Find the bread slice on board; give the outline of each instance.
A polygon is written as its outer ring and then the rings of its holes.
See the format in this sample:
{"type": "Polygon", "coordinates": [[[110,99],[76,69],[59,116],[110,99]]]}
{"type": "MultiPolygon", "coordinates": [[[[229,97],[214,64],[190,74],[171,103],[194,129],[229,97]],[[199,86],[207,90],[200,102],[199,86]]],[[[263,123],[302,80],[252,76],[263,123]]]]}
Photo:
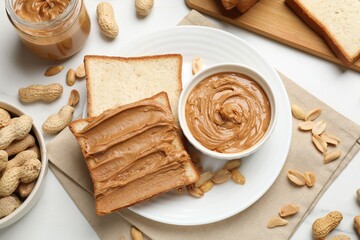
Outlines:
{"type": "Polygon", "coordinates": [[[158,55],[126,58],[122,57],[101,56],[89,55],[84,57],[84,62],[86,74],[87,94],[87,102],[88,116],[91,117],[97,116],[106,110],[112,108],[137,101],[141,99],[150,97],[164,90],[168,94],[172,111],[177,121],[177,114],[178,102],[182,87],[182,56],[179,54],[166,54],[164,55],[158,55]]]}
{"type": "Polygon", "coordinates": [[[167,191],[196,182],[199,178],[199,174],[192,162],[182,143],[170,108],[170,104],[166,93],[162,92],[152,97],[105,111],[99,116],[74,121],[69,125],[70,129],[75,136],[81,148],[94,185],[94,194],[96,202],[96,214],[101,215],[107,214],[122,208],[127,207],[167,191]]]}
{"type": "Polygon", "coordinates": [[[356,0],[286,0],[286,4],[310,27],[321,37],[322,37],[329,47],[344,64],[349,65],[355,62],[360,56],[360,1],[356,0]]]}

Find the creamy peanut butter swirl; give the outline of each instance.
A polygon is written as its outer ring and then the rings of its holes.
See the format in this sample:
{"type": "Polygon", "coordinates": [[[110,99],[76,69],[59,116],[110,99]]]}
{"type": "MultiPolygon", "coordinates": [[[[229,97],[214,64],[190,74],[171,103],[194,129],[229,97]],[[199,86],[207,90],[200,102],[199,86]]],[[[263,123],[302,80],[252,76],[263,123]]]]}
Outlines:
{"type": "MultiPolygon", "coordinates": [[[[94,183],[95,196],[102,196],[125,190],[130,183],[136,190],[136,185],[141,183],[143,187],[152,183],[143,180],[145,179],[160,178],[163,176],[181,180],[181,176],[185,173],[183,162],[189,160],[189,155],[183,150],[179,150],[173,142],[177,139],[178,130],[174,123],[172,113],[163,105],[153,100],[147,100],[139,104],[135,103],[124,106],[115,111],[108,111],[98,117],[90,118],[89,123],[83,130],[74,134],[83,138],[86,144],[86,148],[83,152],[94,183]],[[125,187],[121,191],[119,188],[125,187]]],[[[136,197],[136,191],[131,191],[126,194],[135,194],[134,196],[126,196],[127,200],[136,197]]],[[[162,179],[156,179],[160,184],[170,180],[162,179]]],[[[157,186],[147,186],[150,188],[161,188],[161,184],[157,186]]]]}
{"type": "Polygon", "coordinates": [[[58,16],[65,11],[71,0],[16,0],[14,4],[14,10],[17,15],[23,19],[32,22],[44,22],[52,20],[58,16]]]}
{"type": "Polygon", "coordinates": [[[200,82],[192,91],[189,95],[185,108],[186,114],[186,120],[190,130],[194,137],[198,141],[205,147],[216,152],[227,153],[233,153],[240,152],[249,148],[258,142],[266,132],[268,128],[271,116],[270,103],[263,89],[253,80],[247,76],[236,73],[226,72],[213,75],[200,82]]]}

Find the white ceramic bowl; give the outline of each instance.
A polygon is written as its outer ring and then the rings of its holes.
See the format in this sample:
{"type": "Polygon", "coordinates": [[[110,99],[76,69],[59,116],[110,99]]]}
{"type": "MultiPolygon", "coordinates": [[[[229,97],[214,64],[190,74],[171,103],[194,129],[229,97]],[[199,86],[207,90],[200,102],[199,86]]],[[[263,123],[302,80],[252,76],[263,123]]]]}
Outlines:
{"type": "Polygon", "coordinates": [[[245,157],[255,152],[264,144],[271,134],[275,126],[277,117],[277,112],[275,99],[273,91],[266,78],[265,78],[259,73],[244,65],[229,63],[223,63],[221,64],[213,65],[201,71],[194,75],[190,81],[186,84],[180,96],[178,112],[180,125],[184,134],[191,144],[202,153],[207,155],[213,158],[224,160],[238,159],[239,158],[245,157]],[[190,93],[198,83],[210,76],[222,72],[232,72],[245,74],[251,78],[261,86],[267,96],[270,103],[271,111],[271,117],[269,125],[267,130],[263,137],[253,146],[243,151],[236,153],[221,153],[210,150],[197,141],[194,137],[189,129],[186,119],[185,107],[186,105],[187,99],[190,93]]]}
{"type": "MultiPolygon", "coordinates": [[[[17,209],[6,217],[0,219],[0,229],[7,227],[19,220],[28,212],[29,212],[38,200],[42,192],[43,192],[45,179],[47,173],[48,167],[48,160],[46,154],[46,148],[42,134],[38,127],[34,123],[31,132],[34,134],[40,149],[41,155],[41,164],[42,162],[41,170],[39,175],[35,186],[31,193],[17,209]]],[[[0,101],[0,107],[8,111],[13,117],[18,116],[25,114],[22,110],[12,104],[0,101]]]]}

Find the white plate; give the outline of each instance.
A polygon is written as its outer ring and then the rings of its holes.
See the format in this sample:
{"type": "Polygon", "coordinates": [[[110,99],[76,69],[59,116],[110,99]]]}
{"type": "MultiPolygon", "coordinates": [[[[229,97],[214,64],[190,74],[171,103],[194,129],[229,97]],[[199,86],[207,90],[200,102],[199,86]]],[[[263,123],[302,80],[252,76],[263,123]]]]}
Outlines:
{"type": "MultiPolygon", "coordinates": [[[[128,208],[141,216],[163,223],[181,225],[197,225],[210,223],[225,219],[242,211],[254,203],[269,189],[276,179],[282,168],[287,156],[291,140],[291,131],[292,127],[290,106],[287,93],[281,80],[274,70],[255,49],[238,37],[220,30],[204,27],[188,26],[167,29],[144,36],[128,44],[119,52],[121,56],[136,56],[166,53],[181,53],[184,61],[183,68],[183,85],[191,77],[191,62],[194,56],[198,56],[202,58],[205,67],[218,63],[229,62],[244,64],[258,71],[268,79],[273,88],[278,108],[278,117],[276,126],[273,133],[268,141],[259,151],[243,160],[241,171],[246,177],[246,184],[242,186],[229,181],[225,184],[217,185],[200,199],[193,198],[187,194],[180,194],[172,192],[158,196],[150,200],[128,208]]],[[[223,166],[224,162],[202,156],[202,161],[205,169],[214,170],[223,166]]]]}

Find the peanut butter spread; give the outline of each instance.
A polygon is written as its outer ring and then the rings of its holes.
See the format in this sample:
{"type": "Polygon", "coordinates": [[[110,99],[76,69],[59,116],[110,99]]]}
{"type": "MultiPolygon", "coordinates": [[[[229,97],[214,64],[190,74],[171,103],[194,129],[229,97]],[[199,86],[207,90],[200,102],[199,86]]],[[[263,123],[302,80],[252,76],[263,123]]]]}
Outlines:
{"type": "Polygon", "coordinates": [[[84,139],[85,146],[82,150],[94,184],[94,190],[97,203],[97,212],[101,215],[122,207],[128,206],[157,194],[183,185],[186,179],[184,165],[184,161],[191,161],[189,156],[183,148],[173,142],[179,141],[178,130],[174,123],[171,111],[165,106],[158,102],[151,99],[147,99],[137,103],[129,104],[111,111],[107,111],[97,117],[88,119],[88,125],[82,130],[73,134],[78,138],[84,139]]]}
{"type": "Polygon", "coordinates": [[[25,20],[32,22],[44,22],[49,21],[55,18],[65,11],[65,10],[69,4],[70,0],[16,0],[14,4],[14,10],[17,15],[25,20]]]}
{"type": "Polygon", "coordinates": [[[226,72],[213,75],[200,82],[190,93],[185,107],[187,123],[191,132],[197,141],[207,148],[214,151],[224,153],[233,153],[240,152],[249,148],[258,142],[266,132],[270,123],[271,111],[269,101],[265,93],[259,84],[247,76],[239,73],[226,72]]]}

